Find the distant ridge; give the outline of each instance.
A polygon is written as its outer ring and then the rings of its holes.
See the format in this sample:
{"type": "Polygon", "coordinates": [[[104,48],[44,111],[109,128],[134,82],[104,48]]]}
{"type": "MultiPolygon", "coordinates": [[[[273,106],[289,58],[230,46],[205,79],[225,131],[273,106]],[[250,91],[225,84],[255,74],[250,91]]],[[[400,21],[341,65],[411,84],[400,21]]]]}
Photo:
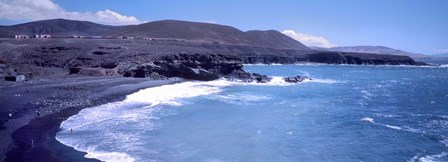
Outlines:
{"type": "Polygon", "coordinates": [[[309,47],[315,50],[324,51],[330,51],[349,52],[362,53],[383,54],[397,55],[404,56],[408,56],[418,61],[426,62],[431,63],[444,63],[448,62],[448,58],[440,57],[438,57],[434,55],[429,55],[414,53],[409,52],[401,50],[391,48],[383,46],[348,46],[344,47],[335,47],[331,48],[313,47],[309,47]]]}
{"type": "Polygon", "coordinates": [[[114,30],[116,30],[127,26],[112,26],[97,24],[92,22],[84,21],[71,20],[59,19],[52,19],[50,20],[44,20],[15,25],[9,26],[0,26],[0,37],[12,37],[18,34],[32,35],[37,34],[50,34],[53,36],[58,36],[63,37],[75,35],[101,36],[114,30]]]}
{"type": "Polygon", "coordinates": [[[277,31],[272,30],[266,31],[259,31],[255,30],[246,32],[241,31],[235,28],[230,26],[206,23],[193,22],[173,20],[162,20],[128,27],[115,31],[110,34],[112,36],[128,36],[137,37],[160,38],[171,38],[209,42],[238,45],[242,45],[261,46],[275,48],[282,48],[301,50],[310,50],[308,47],[297,41],[277,31]]]}

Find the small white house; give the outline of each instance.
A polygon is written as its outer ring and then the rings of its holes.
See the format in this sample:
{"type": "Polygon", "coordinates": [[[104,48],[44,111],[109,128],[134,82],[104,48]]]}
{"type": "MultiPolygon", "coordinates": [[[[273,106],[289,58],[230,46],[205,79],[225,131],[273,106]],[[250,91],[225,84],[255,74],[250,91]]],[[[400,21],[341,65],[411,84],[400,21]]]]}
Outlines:
{"type": "Polygon", "coordinates": [[[15,35],[15,38],[18,39],[28,39],[31,37],[27,35],[15,35]]]}
{"type": "Polygon", "coordinates": [[[51,35],[46,34],[42,34],[41,36],[40,34],[40,38],[51,38],[51,35]]]}
{"type": "Polygon", "coordinates": [[[73,35],[72,38],[78,38],[82,39],[86,37],[84,36],[73,35]]]}

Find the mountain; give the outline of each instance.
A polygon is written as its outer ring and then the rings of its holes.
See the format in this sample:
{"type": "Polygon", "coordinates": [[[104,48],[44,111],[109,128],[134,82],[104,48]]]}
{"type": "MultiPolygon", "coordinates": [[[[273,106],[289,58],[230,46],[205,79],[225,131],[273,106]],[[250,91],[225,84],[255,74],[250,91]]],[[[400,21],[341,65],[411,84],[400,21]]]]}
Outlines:
{"type": "Polygon", "coordinates": [[[350,52],[363,53],[382,54],[399,55],[404,56],[408,56],[412,58],[417,61],[430,63],[439,64],[444,64],[448,63],[448,58],[443,57],[439,57],[435,55],[429,55],[413,53],[396,49],[391,48],[382,46],[348,46],[346,47],[335,47],[331,48],[313,47],[309,47],[312,49],[320,51],[329,51],[350,52]]]}
{"type": "Polygon", "coordinates": [[[303,50],[310,51],[311,49],[299,42],[275,30],[262,31],[254,30],[245,32],[230,26],[207,23],[193,22],[173,20],[165,20],[146,23],[138,25],[122,26],[113,26],[103,25],[85,21],[81,21],[60,19],[54,19],[50,20],[44,20],[9,26],[0,26],[0,37],[12,37],[19,34],[31,35],[38,34],[49,34],[56,37],[65,37],[74,35],[95,36],[124,36],[140,38],[163,38],[189,40],[189,41],[211,43],[235,45],[268,47],[270,48],[303,50]]]}
{"type": "Polygon", "coordinates": [[[65,37],[75,35],[96,36],[100,35],[104,35],[114,30],[123,28],[128,26],[111,26],[98,24],[86,21],[82,21],[59,19],[53,19],[49,20],[44,20],[15,25],[9,26],[0,26],[0,37],[14,37],[14,35],[22,34],[26,35],[43,34],[49,34],[53,36],[65,37]]]}
{"type": "Polygon", "coordinates": [[[201,42],[211,42],[224,44],[258,46],[275,48],[286,49],[306,50],[310,50],[308,47],[297,41],[277,31],[272,30],[266,31],[258,31],[256,30],[244,32],[235,28],[230,26],[206,23],[192,22],[173,20],[161,20],[163,21],[158,21],[146,23],[134,26],[130,26],[110,33],[110,36],[125,36],[147,38],[170,38],[196,41],[201,42]]]}

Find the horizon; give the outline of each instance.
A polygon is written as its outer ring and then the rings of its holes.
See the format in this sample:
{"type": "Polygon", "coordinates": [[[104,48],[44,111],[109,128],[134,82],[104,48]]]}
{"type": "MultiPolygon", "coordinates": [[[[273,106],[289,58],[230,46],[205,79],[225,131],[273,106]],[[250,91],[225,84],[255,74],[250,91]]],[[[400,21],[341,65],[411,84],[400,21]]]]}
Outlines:
{"type": "Polygon", "coordinates": [[[31,3],[25,0],[0,0],[0,25],[8,25],[19,24],[33,21],[59,18],[73,20],[90,21],[96,23],[108,25],[124,25],[137,24],[162,20],[175,20],[210,23],[231,26],[243,31],[254,30],[277,30],[295,39],[308,46],[326,47],[365,46],[382,46],[414,53],[431,54],[448,53],[448,23],[444,19],[448,14],[444,6],[448,6],[448,1],[394,1],[394,5],[384,0],[372,2],[359,1],[353,0],[341,2],[325,1],[303,1],[297,2],[288,0],[276,1],[249,1],[239,2],[238,6],[232,5],[223,1],[212,1],[178,2],[170,1],[158,2],[134,1],[123,7],[119,1],[113,0],[106,4],[96,1],[81,0],[76,2],[64,0],[38,0],[31,3]],[[25,8],[25,12],[11,10],[18,7],[25,8]]]}

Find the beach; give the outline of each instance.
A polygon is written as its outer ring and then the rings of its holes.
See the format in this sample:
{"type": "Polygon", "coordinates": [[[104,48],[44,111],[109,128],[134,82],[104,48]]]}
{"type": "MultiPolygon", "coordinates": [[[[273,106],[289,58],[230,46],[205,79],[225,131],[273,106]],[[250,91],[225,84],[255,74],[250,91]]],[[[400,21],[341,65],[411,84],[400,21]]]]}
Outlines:
{"type": "Polygon", "coordinates": [[[35,78],[26,82],[0,82],[0,103],[1,107],[0,112],[1,125],[0,130],[0,143],[1,161],[89,161],[98,161],[84,158],[85,153],[79,152],[70,147],[63,145],[55,139],[55,135],[59,130],[60,124],[69,117],[76,114],[82,109],[122,100],[128,95],[141,89],[175,83],[184,81],[183,79],[177,78],[172,78],[165,80],[152,80],[145,78],[99,77],[83,77],[74,75],[74,76],[35,78]]]}

